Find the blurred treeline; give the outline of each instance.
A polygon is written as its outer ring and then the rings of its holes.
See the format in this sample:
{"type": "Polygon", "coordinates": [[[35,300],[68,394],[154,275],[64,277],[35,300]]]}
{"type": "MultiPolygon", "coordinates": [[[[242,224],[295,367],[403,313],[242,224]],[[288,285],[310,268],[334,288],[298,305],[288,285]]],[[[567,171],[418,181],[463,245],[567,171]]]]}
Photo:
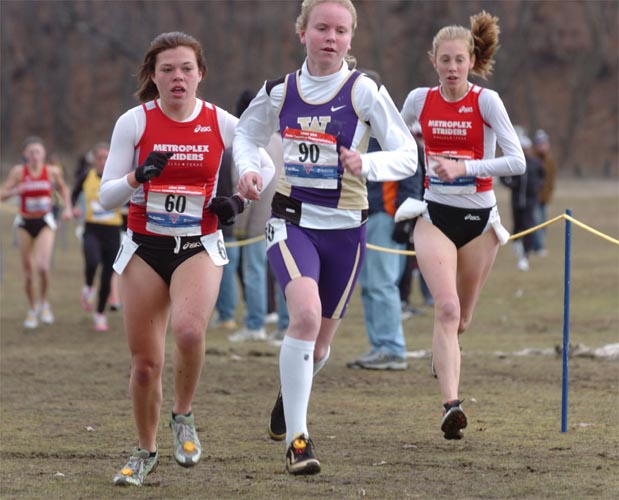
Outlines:
{"type": "MultiPolygon", "coordinates": [[[[256,91],[265,79],[278,77],[299,67],[305,54],[293,29],[301,1],[291,0],[131,1],[52,1],[0,0],[1,54],[1,173],[3,178],[12,164],[19,160],[21,142],[27,135],[41,135],[71,173],[78,158],[95,142],[109,139],[117,116],[138,103],[133,95],[136,88],[135,76],[149,42],[160,32],[182,30],[200,39],[205,49],[209,72],[201,87],[201,96],[234,113],[235,99],[246,87],[256,91]]],[[[486,1],[482,0],[356,0],[359,23],[352,50],[360,67],[379,71],[397,106],[401,107],[408,92],[415,87],[437,85],[437,78],[427,56],[435,32],[445,24],[469,25],[469,16],[485,9],[500,18],[501,36],[495,75],[482,84],[499,91],[514,122],[532,131],[541,127],[550,134],[562,174],[617,176],[619,140],[618,49],[619,2],[612,0],[535,1],[531,0],[486,1]]]]}

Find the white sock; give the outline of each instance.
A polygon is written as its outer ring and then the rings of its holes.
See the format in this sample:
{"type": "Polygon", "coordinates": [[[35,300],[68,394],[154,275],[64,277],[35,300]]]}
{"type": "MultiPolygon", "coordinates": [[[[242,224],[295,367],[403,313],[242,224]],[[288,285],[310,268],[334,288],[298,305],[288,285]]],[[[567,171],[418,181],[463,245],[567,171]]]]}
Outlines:
{"type": "Polygon", "coordinates": [[[314,376],[322,369],[327,362],[329,358],[330,354],[330,346],[328,346],[327,352],[325,356],[321,359],[317,361],[314,362],[313,375],[314,376]]]}
{"type": "Polygon", "coordinates": [[[315,341],[304,341],[285,336],[281,346],[279,363],[282,395],[286,425],[286,443],[291,444],[294,434],[303,433],[308,437],[307,420],[307,410],[311,391],[314,365],[313,358],[315,341]]]}

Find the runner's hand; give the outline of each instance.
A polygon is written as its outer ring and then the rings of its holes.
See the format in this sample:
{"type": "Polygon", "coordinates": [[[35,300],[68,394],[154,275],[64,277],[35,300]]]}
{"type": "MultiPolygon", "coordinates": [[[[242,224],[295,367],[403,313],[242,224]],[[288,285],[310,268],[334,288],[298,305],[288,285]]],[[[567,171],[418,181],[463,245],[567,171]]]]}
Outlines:
{"type": "Polygon", "coordinates": [[[135,177],[137,182],[141,183],[141,184],[154,178],[160,176],[170,157],[172,157],[174,153],[169,153],[155,152],[153,151],[148,154],[142,165],[138,166],[135,171],[135,177]]]}
{"type": "Polygon", "coordinates": [[[211,212],[217,215],[220,223],[223,225],[230,225],[234,224],[237,215],[243,212],[245,207],[245,203],[239,195],[236,194],[230,197],[222,196],[216,196],[212,201],[210,207],[211,212]]]}

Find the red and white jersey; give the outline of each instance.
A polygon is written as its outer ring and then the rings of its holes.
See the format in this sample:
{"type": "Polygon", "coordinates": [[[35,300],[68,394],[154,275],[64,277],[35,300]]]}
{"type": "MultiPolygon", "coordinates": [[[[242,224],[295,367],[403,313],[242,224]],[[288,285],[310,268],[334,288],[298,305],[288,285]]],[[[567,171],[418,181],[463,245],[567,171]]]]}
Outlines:
{"type": "MultiPolygon", "coordinates": [[[[203,195],[207,206],[216,193],[214,189],[217,179],[224,148],[231,148],[238,118],[212,103],[196,99],[193,112],[182,122],[171,120],[160,109],[159,100],[131,108],[119,117],[113,131],[108,158],[102,175],[99,199],[102,207],[107,210],[123,206],[130,201],[133,209],[132,228],[140,232],[148,231],[146,218],[147,202],[144,191],[154,189],[150,199],[153,213],[163,208],[165,217],[155,216],[152,224],[163,225],[166,235],[179,236],[192,234],[200,227],[198,234],[210,234],[216,231],[217,223],[215,216],[209,212],[197,208],[203,195]],[[128,176],[147,156],[151,150],[168,151],[175,153],[163,170],[162,176],[136,188],[129,183],[128,176]],[[166,189],[162,183],[172,187],[166,196],[166,189]],[[190,209],[181,214],[180,209],[190,209]],[[167,224],[178,226],[165,228],[167,224]]],[[[263,180],[263,190],[270,183],[275,172],[274,163],[263,148],[258,153],[259,171],[263,180]]]]}
{"type": "Polygon", "coordinates": [[[469,194],[481,191],[487,191],[492,189],[492,177],[463,176],[450,183],[441,181],[434,173],[433,167],[435,163],[428,157],[433,156],[441,156],[461,160],[469,160],[480,159],[484,158],[484,125],[488,126],[481,114],[479,107],[479,96],[483,89],[474,84],[462,99],[455,102],[446,101],[441,95],[439,87],[434,87],[428,91],[424,105],[419,118],[425,145],[426,171],[425,187],[431,191],[446,194],[469,194]]]}
{"type": "Polygon", "coordinates": [[[426,190],[424,199],[442,204],[466,208],[487,208],[496,205],[496,199],[491,184],[491,177],[520,175],[525,171],[526,165],[523,152],[516,133],[503,103],[496,91],[469,83],[469,89],[462,98],[454,102],[447,101],[441,94],[439,88],[420,87],[411,91],[405,101],[401,113],[406,124],[411,127],[416,120],[420,120],[427,153],[440,154],[463,161],[466,169],[465,176],[450,185],[436,183],[426,190]],[[501,149],[503,156],[495,157],[497,142],[501,149]]]}
{"type": "Polygon", "coordinates": [[[179,236],[202,235],[213,233],[217,228],[217,217],[206,208],[214,194],[221,161],[225,147],[219,128],[216,107],[204,101],[201,111],[194,119],[186,122],[178,122],[171,119],[162,112],[155,100],[142,105],[147,119],[144,132],[136,147],[136,164],[141,165],[151,151],[168,152],[173,153],[161,175],[143,184],[143,204],[132,200],[129,211],[128,228],[137,233],[156,235],[179,236]]]}
{"type": "Polygon", "coordinates": [[[47,165],[43,165],[41,172],[38,177],[34,177],[28,166],[24,163],[22,178],[20,185],[20,195],[21,199],[20,210],[21,215],[27,218],[41,217],[52,211],[52,201],[53,187],[49,177],[47,165]]]}

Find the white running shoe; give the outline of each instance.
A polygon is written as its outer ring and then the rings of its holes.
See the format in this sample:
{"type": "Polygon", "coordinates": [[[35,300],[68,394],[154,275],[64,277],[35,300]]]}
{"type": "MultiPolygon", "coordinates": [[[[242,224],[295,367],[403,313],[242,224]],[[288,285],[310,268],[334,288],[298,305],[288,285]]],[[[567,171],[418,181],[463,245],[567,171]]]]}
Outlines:
{"type": "Polygon", "coordinates": [[[42,323],[47,324],[52,324],[55,319],[50,307],[49,303],[45,302],[40,304],[38,310],[38,315],[42,323]]]}
{"type": "Polygon", "coordinates": [[[200,459],[202,451],[200,442],[197,435],[193,415],[188,416],[184,415],[171,415],[169,425],[173,435],[173,450],[174,457],[178,464],[185,467],[189,467],[195,465],[200,459]]]}
{"type": "Polygon", "coordinates": [[[267,336],[264,328],[253,330],[245,327],[240,330],[229,336],[228,337],[229,341],[234,342],[259,341],[267,340],[267,336]]]}
{"type": "Polygon", "coordinates": [[[270,341],[283,341],[285,335],[287,331],[287,328],[283,329],[278,329],[273,331],[268,334],[267,339],[270,341]]]}
{"type": "Polygon", "coordinates": [[[24,322],[24,328],[29,329],[33,329],[37,327],[38,325],[38,318],[35,310],[29,309],[26,318],[24,322]]]}
{"type": "Polygon", "coordinates": [[[529,271],[529,262],[527,257],[523,257],[518,260],[518,262],[517,266],[519,270],[524,272],[529,271]]]}
{"type": "Polygon", "coordinates": [[[155,456],[151,457],[147,450],[140,450],[134,448],[128,462],[115,476],[113,480],[115,485],[124,486],[128,485],[141,486],[143,485],[145,477],[156,470],[159,462],[159,453],[157,449],[155,456]]]}
{"type": "Polygon", "coordinates": [[[279,316],[277,312],[270,312],[272,313],[268,313],[265,317],[265,324],[274,324],[278,322],[279,316]]]}

